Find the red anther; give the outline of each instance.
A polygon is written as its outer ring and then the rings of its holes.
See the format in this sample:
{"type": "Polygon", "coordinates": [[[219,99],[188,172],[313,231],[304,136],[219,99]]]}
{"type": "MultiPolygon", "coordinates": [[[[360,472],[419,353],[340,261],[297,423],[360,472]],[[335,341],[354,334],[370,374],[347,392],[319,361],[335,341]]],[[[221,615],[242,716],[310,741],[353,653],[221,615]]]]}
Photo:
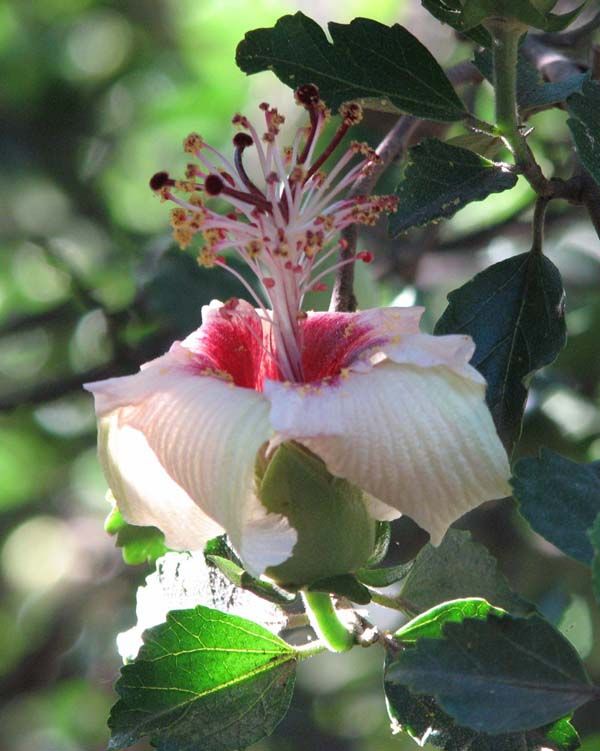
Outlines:
{"type": "Polygon", "coordinates": [[[224,183],[222,178],[218,175],[213,173],[208,175],[205,179],[204,188],[207,193],[212,196],[216,196],[222,193],[224,187],[224,183]]]}
{"type": "Polygon", "coordinates": [[[318,87],[314,84],[305,84],[298,87],[295,91],[295,97],[297,102],[307,107],[314,107],[320,100],[320,93],[318,87]]]}
{"type": "Polygon", "coordinates": [[[223,256],[222,255],[218,255],[215,259],[215,262],[220,264],[221,265],[227,265],[227,259],[223,256]]]}
{"type": "Polygon", "coordinates": [[[356,258],[359,260],[363,261],[365,263],[371,263],[374,257],[372,253],[369,251],[362,251],[358,253],[357,252],[356,258]]]}
{"type": "Polygon", "coordinates": [[[159,191],[164,187],[168,185],[173,185],[174,181],[170,179],[169,175],[166,171],[162,171],[154,174],[151,178],[149,182],[150,188],[154,191],[159,191]]]}
{"type": "Polygon", "coordinates": [[[341,238],[339,242],[339,245],[342,251],[346,251],[348,249],[349,245],[348,241],[346,239],[342,238],[341,238]]]}
{"type": "Polygon", "coordinates": [[[261,280],[266,288],[269,289],[273,288],[275,285],[275,281],[273,278],[269,277],[265,277],[261,280]]]}
{"type": "Polygon", "coordinates": [[[317,283],[312,287],[312,291],[317,292],[324,292],[328,290],[328,285],[324,283],[317,283]]]}
{"type": "Polygon", "coordinates": [[[287,261],[284,265],[284,268],[287,270],[292,270],[293,266],[292,262],[291,261],[287,261]]]}
{"type": "Polygon", "coordinates": [[[239,132],[234,136],[233,140],[233,144],[236,148],[240,149],[244,149],[254,144],[253,138],[247,133],[239,132]]]}
{"type": "Polygon", "coordinates": [[[269,103],[265,102],[263,102],[259,104],[259,109],[264,110],[262,111],[267,111],[271,108],[270,107],[269,103]]]}
{"type": "Polygon", "coordinates": [[[226,217],[229,219],[233,221],[238,221],[238,216],[235,212],[231,212],[226,215],[226,217]]]}

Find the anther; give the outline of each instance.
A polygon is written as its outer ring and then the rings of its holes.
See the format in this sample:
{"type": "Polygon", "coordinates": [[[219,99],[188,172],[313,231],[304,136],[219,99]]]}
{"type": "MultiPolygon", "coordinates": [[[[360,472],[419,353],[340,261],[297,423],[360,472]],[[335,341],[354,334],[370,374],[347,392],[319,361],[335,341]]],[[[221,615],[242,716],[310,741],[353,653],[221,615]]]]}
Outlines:
{"type": "Polygon", "coordinates": [[[252,145],[253,141],[252,137],[248,134],[243,132],[238,132],[233,139],[233,144],[236,149],[244,149],[252,145]]]}
{"type": "Polygon", "coordinates": [[[320,93],[318,87],[314,84],[304,84],[297,88],[294,93],[295,99],[297,103],[308,108],[316,107],[320,100],[320,93]]]}
{"type": "Polygon", "coordinates": [[[173,185],[174,181],[170,178],[168,173],[166,171],[162,171],[154,174],[151,178],[149,182],[150,188],[154,191],[158,191],[167,186],[173,185]]]}
{"type": "Polygon", "coordinates": [[[362,261],[365,263],[371,263],[374,257],[372,253],[368,251],[362,251],[358,253],[357,252],[356,257],[357,259],[362,261]]]}
{"type": "Polygon", "coordinates": [[[212,196],[216,196],[221,194],[224,188],[224,183],[222,178],[218,175],[213,173],[208,175],[205,180],[204,184],[204,188],[207,194],[212,196]]]}

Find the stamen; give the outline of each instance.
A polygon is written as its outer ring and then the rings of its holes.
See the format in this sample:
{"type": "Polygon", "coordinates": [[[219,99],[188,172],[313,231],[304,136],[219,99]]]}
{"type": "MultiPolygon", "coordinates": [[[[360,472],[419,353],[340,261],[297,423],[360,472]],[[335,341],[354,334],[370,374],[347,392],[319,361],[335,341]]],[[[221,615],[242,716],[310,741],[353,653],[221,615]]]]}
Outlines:
{"type": "Polygon", "coordinates": [[[267,200],[264,194],[250,179],[246,171],[242,161],[242,157],[244,149],[250,146],[254,143],[252,137],[246,133],[240,132],[234,136],[233,142],[235,149],[234,160],[235,166],[242,181],[247,188],[253,193],[267,200]]]}
{"type": "Polygon", "coordinates": [[[175,180],[171,179],[167,171],[162,171],[154,174],[150,179],[149,184],[151,189],[156,192],[167,186],[175,186],[175,180]]]}

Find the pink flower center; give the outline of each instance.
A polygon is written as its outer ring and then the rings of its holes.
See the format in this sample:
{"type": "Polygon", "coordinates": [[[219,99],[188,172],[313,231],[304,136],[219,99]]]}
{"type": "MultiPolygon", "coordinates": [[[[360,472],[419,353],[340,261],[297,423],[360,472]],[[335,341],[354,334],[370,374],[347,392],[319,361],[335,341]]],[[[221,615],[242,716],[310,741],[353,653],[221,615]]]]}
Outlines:
{"type": "MultiPolygon", "coordinates": [[[[267,323],[245,302],[233,300],[213,312],[201,327],[199,340],[186,343],[192,353],[192,367],[198,374],[219,376],[232,381],[236,386],[262,391],[265,379],[288,380],[279,367],[279,359],[271,325],[267,323]]],[[[377,327],[370,325],[353,313],[314,313],[299,322],[300,357],[304,383],[315,384],[324,380],[335,380],[348,368],[386,342],[386,337],[376,333],[377,327]]]]}
{"type": "MultiPolygon", "coordinates": [[[[303,302],[307,291],[327,289],[322,280],[333,269],[356,260],[371,261],[371,254],[364,251],[353,258],[333,264],[329,263],[339,247],[334,240],[341,230],[353,223],[375,224],[381,214],[396,209],[396,198],[387,196],[362,196],[344,197],[344,192],[379,159],[378,155],[365,143],[351,142],[326,175],[322,170],[350,128],[362,119],[361,107],[353,103],[340,107],[341,123],[327,145],[318,153],[318,142],[330,114],[320,99],[317,87],[309,83],[296,90],[296,100],[308,113],[310,125],[298,129],[291,145],[283,148],[279,143],[280,129],[285,117],[266,103],[261,104],[266,127],[261,137],[247,117],[236,115],[232,122],[241,129],[233,139],[234,152],[232,161],[205,143],[199,135],[193,133],[184,140],[184,149],[198,160],[188,166],[185,180],[174,180],[165,172],[156,173],[150,181],[151,188],[178,206],[170,214],[175,238],[182,247],[187,247],[198,232],[204,237],[198,260],[203,266],[224,268],[238,278],[256,303],[269,333],[266,341],[244,315],[238,319],[264,362],[256,372],[255,356],[248,353],[248,363],[225,369],[238,385],[256,385],[269,372],[296,383],[311,380],[318,370],[307,355],[309,325],[304,325],[303,302]],[[222,254],[227,249],[233,250],[249,267],[258,280],[260,297],[235,269],[228,265],[222,254]],[[249,147],[255,147],[260,171],[260,180],[253,181],[245,169],[243,153],[249,147]],[[206,197],[227,201],[227,214],[220,214],[205,204],[206,197]]],[[[231,321],[237,316],[234,305],[221,313],[231,321]]],[[[317,341],[310,345],[325,352],[317,341]]],[[[343,366],[330,366],[338,372],[343,366]]],[[[341,363],[345,356],[337,355],[341,363]]]]}

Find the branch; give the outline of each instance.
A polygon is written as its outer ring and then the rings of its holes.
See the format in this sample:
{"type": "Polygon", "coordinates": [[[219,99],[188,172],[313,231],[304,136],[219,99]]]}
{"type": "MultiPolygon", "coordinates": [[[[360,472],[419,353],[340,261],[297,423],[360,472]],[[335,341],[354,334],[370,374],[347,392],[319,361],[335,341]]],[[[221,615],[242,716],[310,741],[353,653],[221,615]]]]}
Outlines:
{"type": "MultiPolygon", "coordinates": [[[[369,174],[358,179],[348,197],[369,193],[372,191],[381,175],[395,159],[402,155],[415,132],[427,122],[408,115],[402,115],[377,147],[376,152],[380,159],[369,174]]],[[[329,310],[342,312],[356,310],[357,302],[353,291],[354,273],[354,263],[347,263],[338,269],[329,310]]],[[[454,85],[481,82],[482,76],[478,69],[468,61],[462,61],[448,70],[447,75],[454,85]]],[[[343,246],[339,256],[341,261],[349,260],[355,257],[358,234],[358,226],[354,224],[342,231],[343,246]]]]}

